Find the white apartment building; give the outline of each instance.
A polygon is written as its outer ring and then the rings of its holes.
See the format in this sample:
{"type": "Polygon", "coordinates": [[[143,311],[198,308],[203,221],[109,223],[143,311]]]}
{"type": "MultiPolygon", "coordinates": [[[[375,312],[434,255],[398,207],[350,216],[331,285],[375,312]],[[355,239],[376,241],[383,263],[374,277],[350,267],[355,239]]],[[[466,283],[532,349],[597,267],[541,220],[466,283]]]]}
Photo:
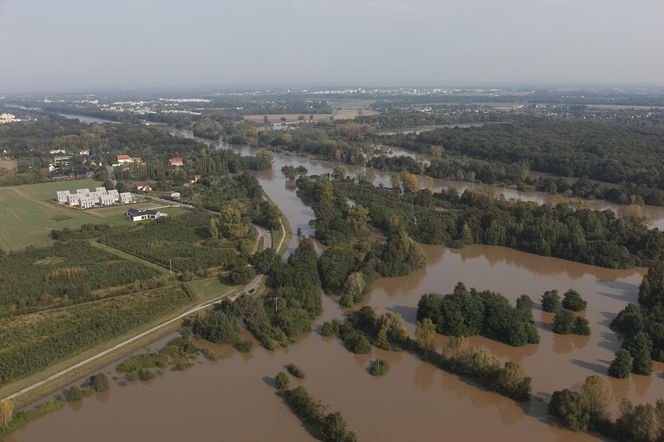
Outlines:
{"type": "Polygon", "coordinates": [[[82,209],[86,209],[91,208],[95,206],[95,201],[93,198],[84,196],[80,198],[80,208],[82,209]]]}
{"type": "Polygon", "coordinates": [[[121,204],[130,204],[132,201],[132,194],[129,192],[125,192],[119,194],[121,204]]]}
{"type": "Polygon", "coordinates": [[[79,204],[81,196],[80,194],[70,194],[68,198],[68,204],[74,206],[79,204]]]}
{"type": "Polygon", "coordinates": [[[67,190],[63,191],[57,191],[57,201],[60,203],[67,203],[68,201],[69,196],[71,195],[69,191],[67,190]]]}
{"type": "Polygon", "coordinates": [[[103,206],[110,206],[114,204],[115,200],[114,196],[113,196],[109,194],[102,194],[100,197],[100,204],[103,206]]]}
{"type": "Polygon", "coordinates": [[[90,198],[94,201],[95,205],[96,204],[100,203],[101,194],[100,193],[95,191],[96,192],[91,192],[86,196],[90,198]]]}
{"type": "Polygon", "coordinates": [[[107,193],[107,195],[113,197],[114,202],[119,202],[119,194],[117,190],[113,189],[114,190],[109,190],[107,193]]]}
{"type": "Polygon", "coordinates": [[[80,189],[77,189],[76,192],[79,195],[85,196],[89,195],[90,191],[88,190],[90,189],[84,188],[80,189]]]}

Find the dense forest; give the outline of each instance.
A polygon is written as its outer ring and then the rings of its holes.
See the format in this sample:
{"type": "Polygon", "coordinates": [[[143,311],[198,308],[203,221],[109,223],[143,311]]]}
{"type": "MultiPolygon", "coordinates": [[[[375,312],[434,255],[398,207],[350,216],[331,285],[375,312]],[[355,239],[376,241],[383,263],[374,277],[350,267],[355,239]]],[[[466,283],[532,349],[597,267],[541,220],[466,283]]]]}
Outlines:
{"type": "Polygon", "coordinates": [[[624,339],[621,350],[619,350],[611,370],[610,374],[617,377],[627,377],[630,371],[638,374],[649,375],[652,371],[651,358],[660,361],[664,361],[664,261],[657,261],[648,271],[644,277],[639,288],[638,306],[634,305],[629,305],[618,314],[611,324],[611,328],[621,334],[624,339]],[[624,366],[621,359],[627,359],[624,366]]]}
{"type": "Polygon", "coordinates": [[[474,243],[505,246],[545,256],[553,256],[575,261],[612,268],[627,268],[637,265],[646,265],[657,259],[664,246],[664,234],[657,230],[649,230],[641,220],[629,217],[618,218],[612,211],[594,211],[574,208],[564,203],[554,206],[514,201],[507,201],[467,191],[460,195],[454,189],[433,194],[427,190],[404,192],[355,183],[347,179],[331,181],[301,177],[297,182],[302,196],[311,200],[317,215],[314,226],[321,229],[321,239],[348,236],[348,232],[366,230],[367,226],[348,214],[362,213],[362,221],[384,232],[404,231],[417,241],[428,244],[444,244],[456,247],[474,243]],[[352,209],[316,211],[317,200],[334,191],[336,201],[353,201],[352,209]]]}
{"type": "Polygon", "coordinates": [[[431,146],[441,146],[445,153],[468,156],[474,158],[514,164],[523,163],[534,170],[564,176],[585,177],[616,184],[627,182],[638,185],[642,184],[653,188],[664,189],[664,179],[660,172],[664,157],[664,129],[657,127],[642,127],[631,125],[609,124],[577,120],[534,119],[523,122],[464,128],[443,128],[414,135],[398,135],[383,137],[383,143],[419,152],[431,152],[431,146]]]}
{"type": "Polygon", "coordinates": [[[268,292],[262,296],[252,295],[243,295],[233,302],[225,300],[217,306],[214,313],[207,315],[199,315],[193,323],[194,331],[200,336],[215,342],[222,342],[236,345],[241,344],[239,324],[243,324],[266,348],[273,349],[311,331],[313,321],[322,311],[322,295],[317,265],[317,256],[311,240],[301,240],[298,247],[285,263],[272,249],[267,249],[252,256],[250,260],[257,272],[267,275],[268,292]]]}
{"type": "Polygon", "coordinates": [[[581,386],[554,392],[548,405],[548,413],[565,427],[575,431],[581,431],[598,434],[604,437],[621,441],[638,442],[652,442],[661,441],[664,437],[664,421],[661,416],[664,411],[664,400],[659,400],[653,405],[648,403],[635,405],[630,401],[625,399],[621,402],[617,418],[612,419],[610,409],[610,404],[613,395],[609,384],[597,375],[587,377],[581,386]]]}
{"type": "Polygon", "coordinates": [[[360,302],[367,288],[375,278],[402,276],[424,266],[424,257],[418,245],[411,239],[406,231],[401,229],[392,229],[384,240],[371,242],[368,238],[370,227],[367,210],[360,206],[349,205],[343,195],[336,191],[330,180],[324,179],[315,182],[305,176],[297,180],[301,197],[312,204],[316,218],[312,223],[316,230],[316,239],[329,246],[320,257],[319,268],[323,288],[332,293],[343,293],[341,304],[347,307],[360,302]]]}
{"type": "Polygon", "coordinates": [[[514,346],[539,343],[539,336],[534,324],[532,312],[533,301],[527,296],[523,295],[516,301],[516,306],[512,307],[507,299],[499,293],[490,291],[478,291],[474,289],[469,290],[461,283],[457,283],[452,293],[444,296],[433,294],[424,295],[418,303],[417,316],[418,322],[429,318],[436,327],[436,331],[444,335],[459,337],[481,335],[514,346]]]}

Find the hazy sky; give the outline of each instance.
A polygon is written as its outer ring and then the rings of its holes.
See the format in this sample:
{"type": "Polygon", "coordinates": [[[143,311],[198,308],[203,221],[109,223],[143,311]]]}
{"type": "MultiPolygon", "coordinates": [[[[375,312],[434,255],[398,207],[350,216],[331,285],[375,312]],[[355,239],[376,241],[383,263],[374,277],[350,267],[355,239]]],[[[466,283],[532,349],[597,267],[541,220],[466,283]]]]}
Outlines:
{"type": "Polygon", "coordinates": [[[189,87],[252,85],[304,85],[327,84],[349,85],[424,84],[609,84],[664,85],[664,0],[193,0],[0,0],[0,91],[29,90],[82,90],[98,88],[189,87]]]}

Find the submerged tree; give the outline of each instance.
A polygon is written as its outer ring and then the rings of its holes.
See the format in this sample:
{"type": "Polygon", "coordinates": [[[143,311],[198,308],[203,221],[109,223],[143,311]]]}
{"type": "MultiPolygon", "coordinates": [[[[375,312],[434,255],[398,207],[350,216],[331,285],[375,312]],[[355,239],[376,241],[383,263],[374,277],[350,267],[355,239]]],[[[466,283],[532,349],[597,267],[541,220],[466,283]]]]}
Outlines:
{"type": "Polygon", "coordinates": [[[632,370],[632,357],[630,353],[625,349],[621,347],[616,354],[615,359],[611,363],[609,367],[608,374],[613,377],[620,378],[627,378],[632,370]]]}

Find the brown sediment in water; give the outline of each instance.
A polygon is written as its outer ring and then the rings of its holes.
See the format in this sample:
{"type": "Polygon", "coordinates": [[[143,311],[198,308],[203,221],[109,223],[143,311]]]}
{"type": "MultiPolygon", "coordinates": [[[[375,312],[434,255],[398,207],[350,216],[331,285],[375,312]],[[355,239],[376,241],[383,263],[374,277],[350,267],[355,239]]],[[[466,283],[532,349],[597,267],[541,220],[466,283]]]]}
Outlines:
{"type": "MultiPolygon", "coordinates": [[[[477,336],[469,339],[474,346],[487,348],[498,357],[522,362],[533,383],[534,400],[524,406],[480,388],[456,376],[437,369],[406,352],[390,353],[373,348],[371,355],[354,355],[345,350],[336,338],[323,338],[314,332],[286,348],[270,352],[255,345],[249,354],[240,354],[228,346],[207,345],[222,356],[215,362],[204,361],[185,372],[169,372],[146,385],[113,386],[107,397],[89,398],[77,407],[70,406],[33,422],[7,439],[12,442],[152,440],[169,441],[196,440],[254,441],[259,440],[312,441],[312,437],[276,394],[268,379],[293,361],[307,374],[302,382],[313,396],[330,405],[329,411],[341,411],[350,426],[363,441],[505,440],[574,441],[593,440],[594,436],[566,431],[550,423],[546,416],[546,402],[553,391],[581,383],[585,377],[596,373],[609,381],[617,400],[626,396],[636,402],[652,402],[664,396],[664,381],[659,374],[664,366],[657,363],[652,377],[636,376],[621,380],[606,377],[606,370],[621,342],[608,324],[627,303],[635,303],[643,269],[611,270],[489,246],[472,246],[457,250],[436,246],[422,246],[427,257],[427,267],[404,277],[376,280],[366,301],[379,310],[400,312],[411,335],[414,331],[417,303],[424,292],[449,293],[459,280],[469,287],[499,291],[514,302],[519,295],[528,294],[535,301],[534,316],[542,343],[516,348],[477,336]],[[590,321],[591,337],[554,335],[551,331],[552,315],[542,312],[538,297],[546,290],[557,289],[561,293],[571,288],[579,291],[589,304],[584,316],[590,321]],[[366,373],[370,359],[386,359],[392,367],[386,376],[375,378],[366,373]]],[[[284,164],[303,165],[313,174],[331,173],[331,163],[276,154],[273,170],[256,173],[263,187],[288,218],[294,234],[289,249],[293,250],[297,243],[295,232],[299,226],[306,236],[314,233],[308,224],[314,213],[301,202],[279,171],[284,164]]],[[[343,316],[337,305],[327,296],[324,300],[324,313],[317,323],[343,316]]],[[[378,175],[379,180],[387,180],[390,174],[378,175]]],[[[445,338],[438,337],[439,347],[445,338]]]]}
{"type": "MultiPolygon", "coordinates": [[[[553,391],[581,382],[588,375],[598,373],[602,376],[620,342],[608,328],[609,320],[628,302],[635,302],[640,270],[610,270],[488,246],[474,246],[459,250],[426,245],[427,267],[404,277],[378,280],[372,287],[366,302],[382,311],[391,310],[402,314],[410,333],[414,328],[416,306],[421,294],[428,292],[448,293],[459,280],[472,288],[497,290],[512,300],[524,292],[536,300],[544,290],[575,288],[588,300],[587,316],[594,334],[590,337],[558,336],[550,332],[551,315],[541,312],[536,303],[535,316],[542,343],[515,348],[480,337],[470,339],[473,345],[486,347],[500,357],[521,361],[532,378],[536,399],[525,407],[437,369],[408,353],[388,353],[374,349],[371,355],[354,355],[346,351],[335,338],[322,338],[314,332],[288,348],[270,352],[257,347],[248,355],[237,353],[227,346],[209,345],[223,356],[214,363],[204,362],[183,373],[168,373],[147,385],[113,386],[110,401],[86,400],[78,410],[69,407],[32,423],[11,438],[13,442],[47,440],[88,441],[131,440],[145,438],[172,441],[185,439],[207,440],[221,436],[230,440],[308,440],[312,438],[275,394],[267,379],[292,361],[307,373],[304,382],[311,394],[343,413],[351,427],[365,440],[438,440],[444,435],[455,440],[476,440],[481,437],[496,440],[590,440],[591,436],[560,429],[547,423],[544,402],[553,391]],[[391,365],[390,373],[382,378],[370,377],[366,371],[369,361],[376,358],[386,359],[391,365]]],[[[654,401],[664,393],[662,380],[657,377],[632,376],[629,380],[610,380],[614,392],[620,397],[627,396],[636,401],[654,401]]],[[[336,304],[325,297],[323,315],[318,322],[342,316],[336,304]]]]}

